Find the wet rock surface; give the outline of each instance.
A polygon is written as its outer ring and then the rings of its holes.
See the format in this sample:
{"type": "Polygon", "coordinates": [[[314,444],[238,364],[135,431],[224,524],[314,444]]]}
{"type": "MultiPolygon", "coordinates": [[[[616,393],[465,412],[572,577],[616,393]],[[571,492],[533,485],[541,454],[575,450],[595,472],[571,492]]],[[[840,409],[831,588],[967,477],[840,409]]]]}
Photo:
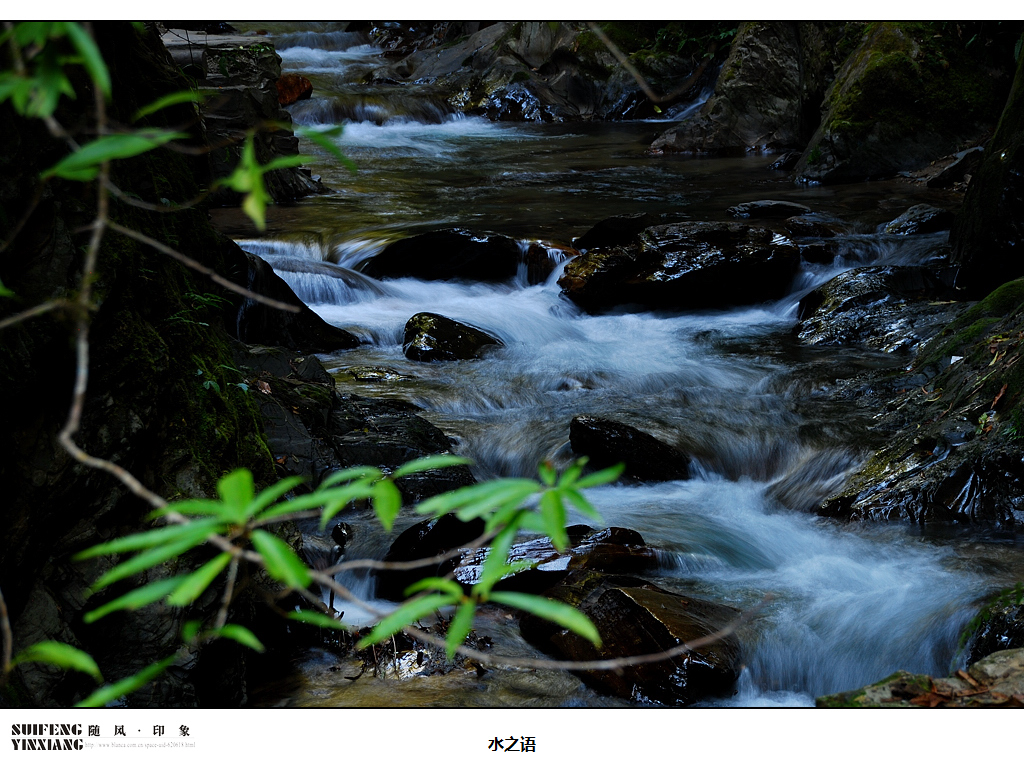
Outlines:
{"type": "Polygon", "coordinates": [[[996,598],[992,604],[984,609],[975,619],[976,627],[967,642],[969,651],[967,663],[974,663],[998,651],[1024,647],[1024,590],[1019,583],[1016,588],[1008,590],[996,598]]]}
{"type": "Polygon", "coordinates": [[[638,481],[653,481],[684,480],[690,477],[689,468],[690,458],[680,450],[655,438],[649,434],[623,423],[583,414],[572,419],[569,431],[571,448],[576,455],[590,457],[589,468],[604,468],[620,463],[625,463],[623,478],[638,481]]]}
{"type": "Polygon", "coordinates": [[[1024,707],[1024,648],[996,652],[970,665],[966,671],[958,671],[955,676],[939,678],[900,671],[876,683],[861,689],[821,697],[816,700],[817,707],[933,707],[956,708],[987,707],[1024,707]]]}
{"type": "Polygon", "coordinates": [[[879,407],[873,429],[884,440],[881,448],[849,480],[842,491],[823,502],[820,514],[850,519],[901,520],[918,524],[947,523],[1015,530],[1024,525],[1024,464],[1019,442],[1024,381],[1020,347],[1024,342],[1024,289],[1021,279],[1007,284],[957,316],[920,350],[909,371],[869,378],[865,387],[889,394],[879,407]]]}
{"type": "MultiPolygon", "coordinates": [[[[588,616],[598,628],[603,644],[600,650],[578,635],[535,616],[522,616],[519,627],[525,638],[541,649],[563,660],[592,660],[661,652],[717,631],[736,618],[737,611],[729,607],[671,593],[639,578],[584,572],[572,572],[563,583],[544,594],[572,605],[588,616]]],[[[705,697],[729,692],[740,671],[740,647],[731,636],[672,659],[609,671],[582,671],[577,675],[596,690],[640,702],[685,705],[705,697]]]]}
{"type": "MultiPolygon", "coordinates": [[[[641,535],[634,530],[618,527],[610,527],[599,531],[583,525],[576,525],[567,528],[571,546],[563,553],[557,551],[548,537],[540,538],[516,544],[510,547],[507,562],[513,564],[528,562],[535,564],[534,568],[512,575],[496,584],[496,589],[536,593],[549,589],[566,578],[570,571],[581,570],[617,574],[642,572],[658,568],[658,559],[654,550],[647,546],[641,535]]],[[[490,549],[484,548],[464,553],[454,567],[454,579],[468,589],[477,583],[490,549]]]]}
{"type": "Polygon", "coordinates": [[[362,268],[364,273],[375,278],[415,277],[425,280],[471,280],[497,282],[508,280],[516,276],[523,255],[518,242],[506,236],[490,234],[478,234],[458,229],[448,229],[417,235],[390,244],[362,268]]]}
{"type": "Polygon", "coordinates": [[[405,327],[403,349],[406,357],[412,360],[424,362],[465,360],[479,357],[486,346],[503,346],[500,340],[479,328],[432,313],[419,313],[408,321],[405,327]]]}
{"type": "Polygon", "coordinates": [[[884,231],[891,234],[909,235],[931,233],[950,229],[954,220],[953,212],[925,204],[921,204],[912,207],[885,226],[884,231]]]}
{"type": "Polygon", "coordinates": [[[886,352],[913,352],[951,321],[957,311],[955,300],[959,296],[952,287],[956,270],[919,266],[873,266],[848,270],[807,294],[801,301],[798,310],[799,323],[794,331],[802,342],[819,345],[861,345],[886,352]]]}
{"type": "Polygon", "coordinates": [[[727,213],[735,218],[784,219],[791,217],[803,216],[811,213],[811,208],[802,204],[779,200],[759,200],[745,203],[727,209],[727,213]]]}
{"type": "Polygon", "coordinates": [[[598,311],[619,305],[636,304],[651,308],[720,308],[760,302],[784,296],[799,265],[799,250],[791,241],[769,230],[738,223],[694,222],[649,227],[640,234],[638,243],[623,247],[596,249],[568,263],[558,283],[567,296],[587,311],[598,311]]]}

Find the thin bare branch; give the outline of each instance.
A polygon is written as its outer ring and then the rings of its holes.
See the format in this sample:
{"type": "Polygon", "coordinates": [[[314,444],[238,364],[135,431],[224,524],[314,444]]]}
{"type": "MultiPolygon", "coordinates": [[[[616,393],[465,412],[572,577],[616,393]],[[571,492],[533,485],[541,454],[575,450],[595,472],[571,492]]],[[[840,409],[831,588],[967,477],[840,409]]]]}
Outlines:
{"type": "Polygon", "coordinates": [[[223,627],[227,620],[228,609],[233,598],[234,587],[237,575],[239,560],[239,555],[236,554],[232,559],[229,565],[225,588],[222,599],[221,606],[218,612],[215,622],[214,628],[219,629],[223,627]]]}
{"type": "Polygon", "coordinates": [[[10,623],[7,606],[2,591],[0,591],[0,637],[2,637],[3,650],[2,651],[2,666],[0,666],[0,683],[4,683],[11,668],[11,663],[13,652],[13,635],[10,623]]]}
{"type": "Polygon", "coordinates": [[[212,190],[204,191],[197,196],[183,203],[167,205],[161,204],[154,204],[128,194],[124,192],[112,182],[108,180],[107,185],[108,191],[122,202],[133,207],[160,213],[174,213],[192,208],[204,200],[211,194],[212,190]]]}
{"type": "Polygon", "coordinates": [[[345,571],[364,568],[371,569],[394,571],[410,570],[430,566],[438,565],[472,550],[482,547],[492,540],[499,533],[498,532],[487,533],[464,545],[434,557],[430,557],[404,562],[388,562],[365,559],[345,561],[321,571],[325,574],[332,575],[345,571]]]}
{"type": "Polygon", "coordinates": [[[62,307],[65,307],[71,304],[68,300],[62,299],[48,301],[22,312],[6,318],[0,321],[0,329],[20,323],[30,318],[50,312],[62,307]]]}
{"type": "Polygon", "coordinates": [[[16,225],[12,228],[5,241],[0,244],[0,253],[2,253],[12,244],[31,216],[40,202],[45,185],[41,180],[36,186],[31,199],[24,213],[16,225]]]}
{"type": "Polygon", "coordinates": [[[215,282],[236,293],[276,309],[292,312],[298,312],[302,309],[298,306],[282,302],[251,291],[221,276],[212,269],[157,240],[111,221],[107,223],[110,229],[116,231],[153,248],[179,261],[193,269],[207,276],[215,282]]]}

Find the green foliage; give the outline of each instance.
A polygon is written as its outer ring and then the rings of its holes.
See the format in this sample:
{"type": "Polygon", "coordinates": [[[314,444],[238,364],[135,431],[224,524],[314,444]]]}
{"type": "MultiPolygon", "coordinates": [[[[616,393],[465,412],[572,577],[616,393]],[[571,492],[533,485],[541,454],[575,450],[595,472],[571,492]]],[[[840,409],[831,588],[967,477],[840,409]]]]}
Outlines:
{"type": "Polygon", "coordinates": [[[102,681],[102,677],[96,663],[90,655],[70,645],[50,640],[46,640],[35,644],[25,649],[11,660],[11,666],[29,663],[44,663],[54,665],[64,669],[77,670],[88,674],[98,681],[102,681]]]}

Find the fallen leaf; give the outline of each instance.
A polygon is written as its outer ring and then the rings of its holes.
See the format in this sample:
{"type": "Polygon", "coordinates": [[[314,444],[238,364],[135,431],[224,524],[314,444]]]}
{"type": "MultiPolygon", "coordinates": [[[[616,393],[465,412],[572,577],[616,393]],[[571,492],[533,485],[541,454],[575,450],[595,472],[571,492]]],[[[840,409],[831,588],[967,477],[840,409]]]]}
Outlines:
{"type": "Polygon", "coordinates": [[[260,391],[265,394],[271,394],[271,389],[269,384],[263,380],[257,380],[257,386],[260,391]]]}
{"type": "Polygon", "coordinates": [[[989,410],[994,409],[997,403],[1005,393],[1009,384],[1004,384],[999,392],[994,399],[989,410]]]}

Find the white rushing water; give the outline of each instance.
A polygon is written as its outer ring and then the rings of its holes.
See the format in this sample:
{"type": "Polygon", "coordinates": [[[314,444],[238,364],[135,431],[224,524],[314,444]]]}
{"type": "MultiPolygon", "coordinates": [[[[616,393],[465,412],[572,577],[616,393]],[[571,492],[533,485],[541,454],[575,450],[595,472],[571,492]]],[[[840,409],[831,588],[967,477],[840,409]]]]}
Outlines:
{"type": "MultiPolygon", "coordinates": [[[[241,246],[263,256],[321,317],[358,335],[365,345],[324,361],[333,372],[359,365],[386,366],[410,377],[395,383],[350,385],[370,394],[405,398],[424,408],[424,415],[458,440],[457,451],[473,459],[476,476],[532,475],[541,460],[569,462],[568,425],[575,414],[593,414],[630,423],[689,452],[694,458],[694,478],[684,482],[613,487],[592,492],[607,524],[635,528],[664,555],[657,580],[672,589],[744,608],[772,596],[763,613],[740,632],[747,665],[735,696],[709,705],[812,705],[814,696],[868,684],[898,669],[945,675],[955,651],[958,634],[985,586],[984,575],[950,547],[933,543],[899,526],[845,526],[782,505],[779,488],[809,508],[840,485],[863,456],[855,445],[803,437],[808,418],[797,402],[817,385],[777,351],[794,323],[800,295],[847,268],[865,264],[914,264],[928,259],[945,236],[890,237],[867,230],[843,236],[838,258],[830,265],[806,266],[788,298],[761,306],[697,313],[627,312],[588,316],[559,294],[556,271],[544,284],[531,286],[521,279],[499,284],[370,279],[357,270],[393,237],[352,229],[348,235],[244,240],[241,246]],[[409,361],[401,353],[405,322],[418,312],[435,312],[485,329],[506,343],[479,360],[427,365],[409,361]]],[[[365,192],[371,181],[339,179],[338,186],[390,212],[402,228],[489,215],[486,223],[523,221],[592,224],[606,214],[591,204],[676,207],[728,195],[767,196],[751,183],[745,193],[706,173],[707,167],[733,174],[737,161],[666,166],[616,150],[621,137],[580,139],[568,126],[554,132],[438,113],[433,118],[400,113],[390,97],[354,86],[346,102],[341,85],[372,66],[376,53],[356,36],[328,31],[284,35],[278,42],[286,66],[327,76],[328,92],[292,109],[298,121],[313,124],[345,123],[341,145],[371,177],[391,162],[378,194],[365,192]],[[522,194],[509,199],[510,178],[522,194]]],[[[353,588],[369,596],[371,585],[353,578],[353,588]]]]}

